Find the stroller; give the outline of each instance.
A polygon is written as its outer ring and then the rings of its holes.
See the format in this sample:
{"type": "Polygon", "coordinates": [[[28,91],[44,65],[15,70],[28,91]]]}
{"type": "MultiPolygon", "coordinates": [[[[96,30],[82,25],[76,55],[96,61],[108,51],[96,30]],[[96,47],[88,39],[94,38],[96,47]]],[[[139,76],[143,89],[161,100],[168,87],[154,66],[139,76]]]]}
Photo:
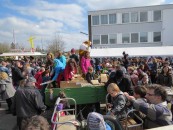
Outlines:
{"type": "MultiPolygon", "coordinates": [[[[126,115],[125,120],[120,121],[121,124],[124,130],[143,130],[143,120],[135,113],[138,112],[137,110],[133,109],[130,110],[127,110],[127,114],[126,115]]],[[[106,104],[108,103],[108,99],[109,95],[108,93],[106,96],[106,104]]],[[[106,106],[106,112],[110,111],[108,110],[110,109],[106,106]]]]}

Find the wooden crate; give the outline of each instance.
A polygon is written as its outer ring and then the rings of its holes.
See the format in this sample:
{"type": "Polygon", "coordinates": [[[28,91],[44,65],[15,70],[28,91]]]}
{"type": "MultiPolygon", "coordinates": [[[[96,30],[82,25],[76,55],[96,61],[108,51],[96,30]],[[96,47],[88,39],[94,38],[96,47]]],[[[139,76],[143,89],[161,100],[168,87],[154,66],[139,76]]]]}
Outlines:
{"type": "Polygon", "coordinates": [[[139,127],[135,120],[130,117],[128,117],[127,122],[127,129],[126,128],[126,120],[120,121],[121,125],[123,126],[124,130],[139,130],[143,130],[143,128],[140,124],[139,127]]]}

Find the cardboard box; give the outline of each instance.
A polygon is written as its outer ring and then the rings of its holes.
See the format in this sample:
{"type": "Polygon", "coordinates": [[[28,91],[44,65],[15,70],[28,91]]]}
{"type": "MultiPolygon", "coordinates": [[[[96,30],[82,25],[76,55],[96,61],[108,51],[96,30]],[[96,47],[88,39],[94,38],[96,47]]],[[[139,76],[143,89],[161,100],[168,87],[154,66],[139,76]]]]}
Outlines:
{"type": "Polygon", "coordinates": [[[81,84],[76,83],[78,82],[66,81],[61,81],[60,84],[60,88],[68,88],[77,87],[81,87],[81,84]]]}
{"type": "Polygon", "coordinates": [[[91,83],[94,85],[99,85],[100,84],[98,80],[91,80],[91,83]]]}
{"type": "Polygon", "coordinates": [[[106,83],[108,80],[108,78],[106,74],[101,74],[101,83],[106,83]]]}
{"type": "Polygon", "coordinates": [[[74,80],[70,81],[61,81],[60,84],[60,88],[69,88],[78,87],[82,87],[82,83],[89,83],[85,80],[74,80]]]}

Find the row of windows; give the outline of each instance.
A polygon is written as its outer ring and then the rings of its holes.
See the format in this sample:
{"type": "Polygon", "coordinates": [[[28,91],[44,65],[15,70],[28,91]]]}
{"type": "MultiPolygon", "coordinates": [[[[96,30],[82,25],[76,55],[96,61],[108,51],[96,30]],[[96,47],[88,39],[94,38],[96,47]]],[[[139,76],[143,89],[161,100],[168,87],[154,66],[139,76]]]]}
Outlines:
{"type": "MultiPolygon", "coordinates": [[[[141,32],[137,33],[123,33],[122,36],[121,40],[123,40],[120,42],[125,43],[147,43],[148,41],[148,32],[141,32]]],[[[115,44],[119,43],[117,41],[117,34],[110,34],[108,35],[93,35],[93,44],[115,44]]],[[[153,42],[161,42],[161,32],[153,32],[153,42]]]]}
{"type": "MultiPolygon", "coordinates": [[[[145,12],[138,12],[122,13],[121,16],[121,23],[128,23],[132,22],[130,23],[143,22],[147,22],[148,20],[148,13],[147,11],[145,12]]],[[[99,15],[92,16],[92,25],[97,25],[101,24],[104,25],[109,23],[110,24],[116,24],[117,22],[117,15],[115,12],[114,14],[102,15],[99,16],[99,15]]],[[[154,11],[153,12],[153,21],[161,21],[162,16],[161,14],[161,10],[156,10],[154,11]]]]}

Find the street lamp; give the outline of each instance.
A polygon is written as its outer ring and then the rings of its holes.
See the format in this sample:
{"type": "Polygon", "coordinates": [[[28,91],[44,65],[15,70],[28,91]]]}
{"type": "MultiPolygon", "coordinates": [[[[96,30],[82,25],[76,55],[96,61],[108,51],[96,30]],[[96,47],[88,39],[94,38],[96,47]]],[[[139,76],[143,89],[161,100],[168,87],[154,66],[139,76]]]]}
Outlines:
{"type": "Polygon", "coordinates": [[[84,32],[80,32],[81,34],[88,35],[88,34],[84,32]]]}

